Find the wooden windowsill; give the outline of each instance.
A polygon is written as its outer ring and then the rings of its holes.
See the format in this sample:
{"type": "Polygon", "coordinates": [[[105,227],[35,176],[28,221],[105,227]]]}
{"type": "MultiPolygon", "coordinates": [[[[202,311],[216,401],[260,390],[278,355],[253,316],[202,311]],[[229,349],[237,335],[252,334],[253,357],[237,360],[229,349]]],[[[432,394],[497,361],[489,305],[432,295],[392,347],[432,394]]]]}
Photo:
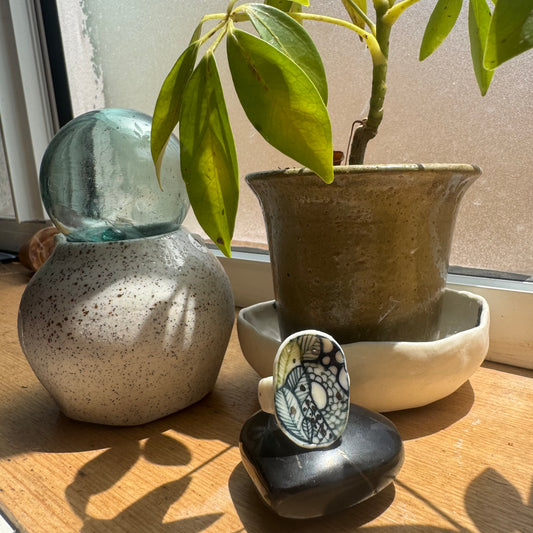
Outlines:
{"type": "Polygon", "coordinates": [[[34,375],[19,348],[16,321],[19,300],[30,275],[18,264],[0,265],[0,508],[21,532],[38,533],[63,532],[214,532],[301,533],[351,532],[359,528],[377,533],[533,531],[533,425],[530,413],[533,406],[533,372],[488,362],[452,396],[424,408],[387,414],[398,428],[405,442],[406,461],[395,483],[373,498],[349,510],[325,518],[302,522],[278,518],[262,504],[239,459],[238,440],[242,423],[258,409],[256,394],[258,377],[242,357],[235,331],[215,389],[206,399],[183,411],[146,425],[129,428],[115,428],[76,422],[64,417],[34,375]]]}

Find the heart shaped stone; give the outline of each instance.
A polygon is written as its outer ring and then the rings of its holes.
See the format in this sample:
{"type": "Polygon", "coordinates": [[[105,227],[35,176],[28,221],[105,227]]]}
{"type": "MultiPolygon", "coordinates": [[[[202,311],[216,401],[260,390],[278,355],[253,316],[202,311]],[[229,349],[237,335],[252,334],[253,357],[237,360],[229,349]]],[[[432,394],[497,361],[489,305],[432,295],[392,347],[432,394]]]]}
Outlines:
{"type": "Polygon", "coordinates": [[[305,449],[292,442],[281,430],[276,422],[275,416],[261,411],[252,416],[243,426],[240,437],[240,448],[243,464],[265,503],[280,516],[303,519],[321,516],[342,510],[361,502],[376,494],[393,481],[403,464],[404,452],[402,440],[395,426],[384,416],[356,405],[351,405],[347,426],[341,438],[327,448],[305,449]]]}

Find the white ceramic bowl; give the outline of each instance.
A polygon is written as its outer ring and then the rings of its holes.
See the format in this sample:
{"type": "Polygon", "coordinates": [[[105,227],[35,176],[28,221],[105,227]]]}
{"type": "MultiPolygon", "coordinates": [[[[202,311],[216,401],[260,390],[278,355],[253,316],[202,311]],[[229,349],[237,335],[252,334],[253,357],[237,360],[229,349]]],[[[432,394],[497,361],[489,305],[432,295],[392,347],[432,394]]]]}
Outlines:
{"type": "MultiPolygon", "coordinates": [[[[343,345],[351,381],[350,390],[351,402],[379,412],[385,412],[423,406],[447,396],[459,388],[480,366],[488,352],[489,340],[489,310],[487,302],[481,297],[468,292],[449,290],[445,294],[440,327],[440,339],[428,342],[362,342],[343,345]]],[[[240,344],[245,358],[262,378],[272,375],[274,358],[281,341],[274,302],[269,300],[240,310],[237,321],[240,344]]]]}

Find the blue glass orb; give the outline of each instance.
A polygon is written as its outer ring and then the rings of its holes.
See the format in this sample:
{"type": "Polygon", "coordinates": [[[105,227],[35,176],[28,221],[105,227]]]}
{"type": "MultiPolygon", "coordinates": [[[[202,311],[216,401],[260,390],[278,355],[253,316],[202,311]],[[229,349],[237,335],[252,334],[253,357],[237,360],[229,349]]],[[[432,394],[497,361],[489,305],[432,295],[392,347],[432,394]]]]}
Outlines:
{"type": "Polygon", "coordinates": [[[185,218],[189,205],[186,188],[180,173],[179,154],[179,143],[176,137],[172,136],[167,146],[161,170],[161,189],[158,183],[150,151],[151,117],[140,112],[124,109],[104,109],[86,113],[76,118],[63,127],[52,140],[43,157],[40,172],[41,193],[44,205],[51,219],[61,232],[71,241],[112,241],[138,238],[166,233],[177,229],[185,218]]]}

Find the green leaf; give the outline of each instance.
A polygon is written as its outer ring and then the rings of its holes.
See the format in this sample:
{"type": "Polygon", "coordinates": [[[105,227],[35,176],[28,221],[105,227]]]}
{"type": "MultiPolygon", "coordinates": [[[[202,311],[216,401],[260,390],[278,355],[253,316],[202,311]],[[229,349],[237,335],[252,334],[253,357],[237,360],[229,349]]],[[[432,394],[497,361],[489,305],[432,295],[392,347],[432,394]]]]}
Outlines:
{"type": "Polygon", "coordinates": [[[264,0],[264,5],[272,6],[285,12],[289,12],[289,11],[293,10],[293,4],[297,4],[305,6],[309,6],[309,0],[293,0],[295,1],[287,0],[264,0]]]}
{"type": "Polygon", "coordinates": [[[202,27],[203,25],[201,21],[196,28],[192,36],[189,44],[191,44],[198,40],[201,36],[202,27]]]}
{"type": "Polygon", "coordinates": [[[365,28],[365,19],[361,16],[360,11],[366,14],[367,12],[367,4],[366,0],[341,0],[350,18],[355,25],[363,29],[365,28]]]}
{"type": "Polygon", "coordinates": [[[488,34],[484,60],[484,66],[488,69],[494,69],[504,62],[532,48],[533,44],[533,0],[498,0],[494,9],[488,34]]]}
{"type": "Polygon", "coordinates": [[[325,103],[327,104],[328,92],[327,81],[324,67],[321,58],[315,45],[311,38],[301,25],[288,15],[270,6],[258,4],[251,4],[246,7],[246,11],[254,27],[262,39],[281,51],[290,58],[306,73],[317,88],[325,103]]]}
{"type": "Polygon", "coordinates": [[[241,30],[233,29],[227,39],[228,60],[235,88],[243,108],[251,122],[260,134],[275,148],[317,173],[327,183],[333,181],[333,156],[331,126],[328,113],[320,94],[305,72],[287,56],[261,39],[241,30]]]}
{"type": "Polygon", "coordinates": [[[229,256],[238,202],[238,167],[234,143],[215,58],[211,52],[207,52],[194,71],[185,90],[180,121],[181,168],[191,205],[199,222],[208,235],[217,245],[225,255],[229,256]]]}
{"type": "Polygon", "coordinates": [[[491,12],[486,0],[470,0],[468,20],[471,53],[476,79],[482,95],[486,94],[493,76],[493,71],[485,68],[483,64],[484,50],[487,40],[488,29],[491,21],[491,12]]]}
{"type": "Polygon", "coordinates": [[[438,0],[438,1],[431,15],[424,33],[419,56],[420,61],[424,60],[438,48],[445,39],[455,24],[462,6],[462,0],[438,0]]]}
{"type": "Polygon", "coordinates": [[[151,149],[152,157],[156,167],[156,173],[160,184],[160,169],[166,145],[172,133],[178,122],[183,100],[183,93],[193,71],[199,46],[196,44],[192,44],[184,51],[178,59],[162,85],[154,110],[151,131],[151,149]]]}

